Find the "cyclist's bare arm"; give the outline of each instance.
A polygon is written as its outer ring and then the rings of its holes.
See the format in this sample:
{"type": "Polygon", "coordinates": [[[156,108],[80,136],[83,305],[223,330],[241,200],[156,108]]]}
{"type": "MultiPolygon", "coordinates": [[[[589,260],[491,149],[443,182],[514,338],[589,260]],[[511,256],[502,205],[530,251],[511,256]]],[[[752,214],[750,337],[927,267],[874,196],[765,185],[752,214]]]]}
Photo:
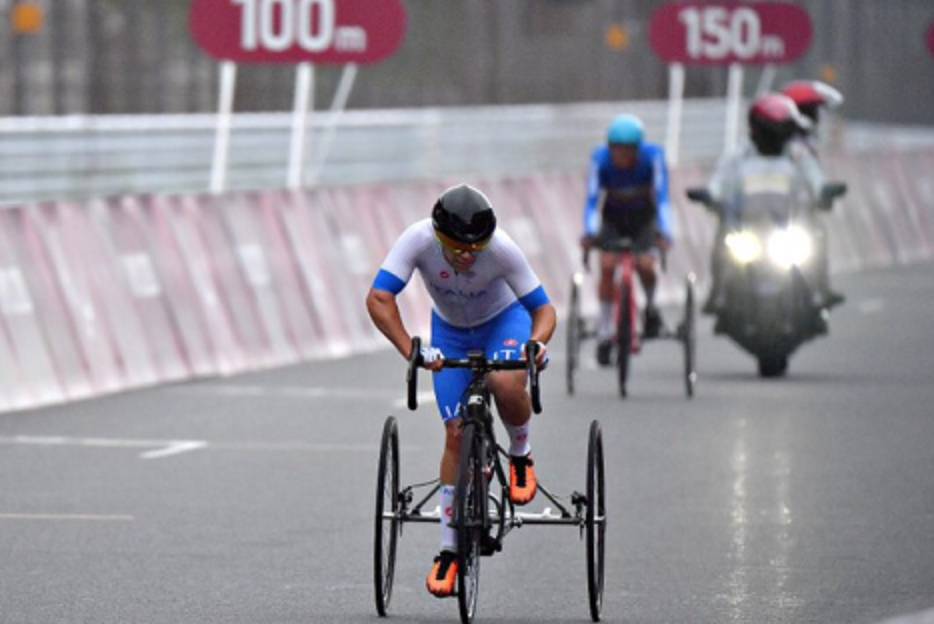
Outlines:
{"type": "Polygon", "coordinates": [[[409,358],[411,347],[411,338],[403,323],[395,295],[387,291],[374,288],[371,288],[366,299],[366,306],[371,319],[376,326],[396,348],[404,358],[409,358]]]}
{"type": "MultiPolygon", "coordinates": [[[[411,358],[412,340],[403,323],[395,295],[387,291],[371,287],[366,300],[367,309],[372,320],[376,326],[396,348],[405,359],[411,358]]],[[[441,369],[443,360],[425,363],[425,368],[433,371],[441,369]]]]}
{"type": "Polygon", "coordinates": [[[555,330],[556,324],[556,312],[554,306],[549,303],[537,308],[531,312],[532,323],[532,327],[530,339],[547,344],[550,340],[555,330]]]}

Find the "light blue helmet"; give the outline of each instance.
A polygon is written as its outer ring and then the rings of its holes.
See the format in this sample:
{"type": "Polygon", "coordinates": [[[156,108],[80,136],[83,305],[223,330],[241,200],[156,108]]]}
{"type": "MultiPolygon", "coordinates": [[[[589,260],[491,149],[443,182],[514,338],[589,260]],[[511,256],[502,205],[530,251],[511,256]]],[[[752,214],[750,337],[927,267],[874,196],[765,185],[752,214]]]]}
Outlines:
{"type": "Polygon", "coordinates": [[[612,144],[639,145],[642,141],[644,132],[642,123],[640,119],[633,115],[623,114],[614,118],[609,127],[607,134],[607,143],[612,144]]]}

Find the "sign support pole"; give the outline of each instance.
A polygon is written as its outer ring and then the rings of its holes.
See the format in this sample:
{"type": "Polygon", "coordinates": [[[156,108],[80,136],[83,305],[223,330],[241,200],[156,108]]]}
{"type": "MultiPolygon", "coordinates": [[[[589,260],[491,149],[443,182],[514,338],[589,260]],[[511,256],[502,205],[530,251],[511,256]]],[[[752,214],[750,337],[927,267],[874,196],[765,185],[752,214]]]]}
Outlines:
{"type": "Polygon", "coordinates": [[[681,130],[685,76],[684,66],[680,63],[669,64],[669,97],[668,118],[666,142],[666,154],[669,167],[675,167],[679,161],[680,138],[681,130]]]}
{"type": "Polygon", "coordinates": [[[765,65],[760,76],[756,92],[757,96],[765,93],[771,89],[776,73],[776,69],[775,65],[770,63],[765,65]]]}
{"type": "Polygon", "coordinates": [[[237,66],[232,61],[223,61],[220,65],[220,81],[219,104],[215,137],[215,145],[212,166],[210,189],[213,194],[222,193],[225,189],[228,157],[237,66]]]}
{"type": "Polygon", "coordinates": [[[732,63],[729,67],[729,75],[727,91],[725,135],[724,142],[724,152],[727,153],[731,152],[735,149],[737,142],[743,78],[743,68],[741,64],[737,63],[732,63]]]}
{"type": "Polygon", "coordinates": [[[301,188],[302,183],[302,170],[308,115],[314,89],[314,69],[312,63],[304,62],[297,65],[293,116],[287,184],[288,188],[293,190],[301,188]]]}
{"type": "Polygon", "coordinates": [[[356,63],[351,63],[344,66],[339,84],[330,108],[330,113],[327,118],[327,124],[325,133],[322,138],[321,142],[310,177],[310,185],[316,183],[329,153],[337,128],[337,122],[340,116],[346,109],[346,105],[357,74],[358,67],[356,63]]]}

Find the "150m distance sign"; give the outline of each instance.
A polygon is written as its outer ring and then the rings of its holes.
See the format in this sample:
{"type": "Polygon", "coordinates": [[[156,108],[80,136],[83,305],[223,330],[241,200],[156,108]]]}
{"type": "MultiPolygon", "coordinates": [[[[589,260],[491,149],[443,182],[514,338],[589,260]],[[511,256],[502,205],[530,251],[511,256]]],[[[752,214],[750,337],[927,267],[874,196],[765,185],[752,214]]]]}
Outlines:
{"type": "Polygon", "coordinates": [[[193,0],[189,12],[189,28],[194,41],[206,52],[215,58],[242,63],[372,63],[388,57],[398,48],[404,37],[406,25],[405,12],[400,0],[193,0]]]}
{"type": "Polygon", "coordinates": [[[650,24],[650,43],[656,54],[663,60],[669,63],[720,65],[735,63],[750,64],[782,63],[791,62],[805,53],[811,43],[812,31],[810,16],[802,6],[788,3],[767,1],[750,3],[713,0],[708,2],[691,1],[667,3],[653,13],[650,24]]]}

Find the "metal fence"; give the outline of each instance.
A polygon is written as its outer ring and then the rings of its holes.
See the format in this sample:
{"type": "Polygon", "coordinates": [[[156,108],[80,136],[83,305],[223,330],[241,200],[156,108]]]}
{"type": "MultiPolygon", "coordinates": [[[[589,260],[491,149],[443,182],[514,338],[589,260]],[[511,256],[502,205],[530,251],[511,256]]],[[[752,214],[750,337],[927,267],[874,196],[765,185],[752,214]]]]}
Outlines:
{"type": "MultiPolygon", "coordinates": [[[[371,109],[587,102],[664,99],[668,94],[665,65],[653,54],[647,37],[652,14],[666,0],[403,0],[409,24],[402,46],[389,60],[364,68],[348,102],[351,109],[371,109]]],[[[28,0],[44,8],[44,25],[31,35],[13,30],[12,11],[27,0],[0,0],[0,116],[211,113],[217,106],[217,64],[190,41],[187,24],[189,0],[28,0]]],[[[934,19],[934,3],[929,0],[798,0],[811,14],[814,38],[806,56],[778,70],[777,81],[803,77],[829,80],[847,96],[847,114],[851,119],[934,124],[934,61],[924,38],[934,19]]],[[[236,96],[236,111],[252,112],[289,110],[292,100],[295,69],[271,64],[241,67],[236,96]]],[[[723,97],[727,82],[725,68],[692,67],[687,69],[686,92],[689,97],[723,97]]],[[[324,66],[317,71],[317,108],[325,108],[339,80],[340,68],[324,66]]],[[[760,69],[751,69],[745,95],[750,95],[760,69]]]]}
{"type": "MultiPolygon", "coordinates": [[[[649,139],[664,144],[668,109],[665,102],[620,102],[556,106],[540,105],[493,107],[406,109],[315,114],[309,131],[304,181],[305,185],[436,179],[467,175],[504,175],[586,168],[590,149],[603,139],[606,124],[613,115],[626,111],[643,117],[649,139]]],[[[128,116],[0,118],[0,203],[144,193],[203,192],[209,188],[215,133],[216,115],[128,116]]],[[[242,190],[286,187],[291,116],[281,113],[255,114],[236,114],[232,127],[226,188],[242,190]]],[[[690,100],[684,105],[681,158],[692,159],[717,156],[724,147],[725,107],[723,99],[690,100]]]]}

